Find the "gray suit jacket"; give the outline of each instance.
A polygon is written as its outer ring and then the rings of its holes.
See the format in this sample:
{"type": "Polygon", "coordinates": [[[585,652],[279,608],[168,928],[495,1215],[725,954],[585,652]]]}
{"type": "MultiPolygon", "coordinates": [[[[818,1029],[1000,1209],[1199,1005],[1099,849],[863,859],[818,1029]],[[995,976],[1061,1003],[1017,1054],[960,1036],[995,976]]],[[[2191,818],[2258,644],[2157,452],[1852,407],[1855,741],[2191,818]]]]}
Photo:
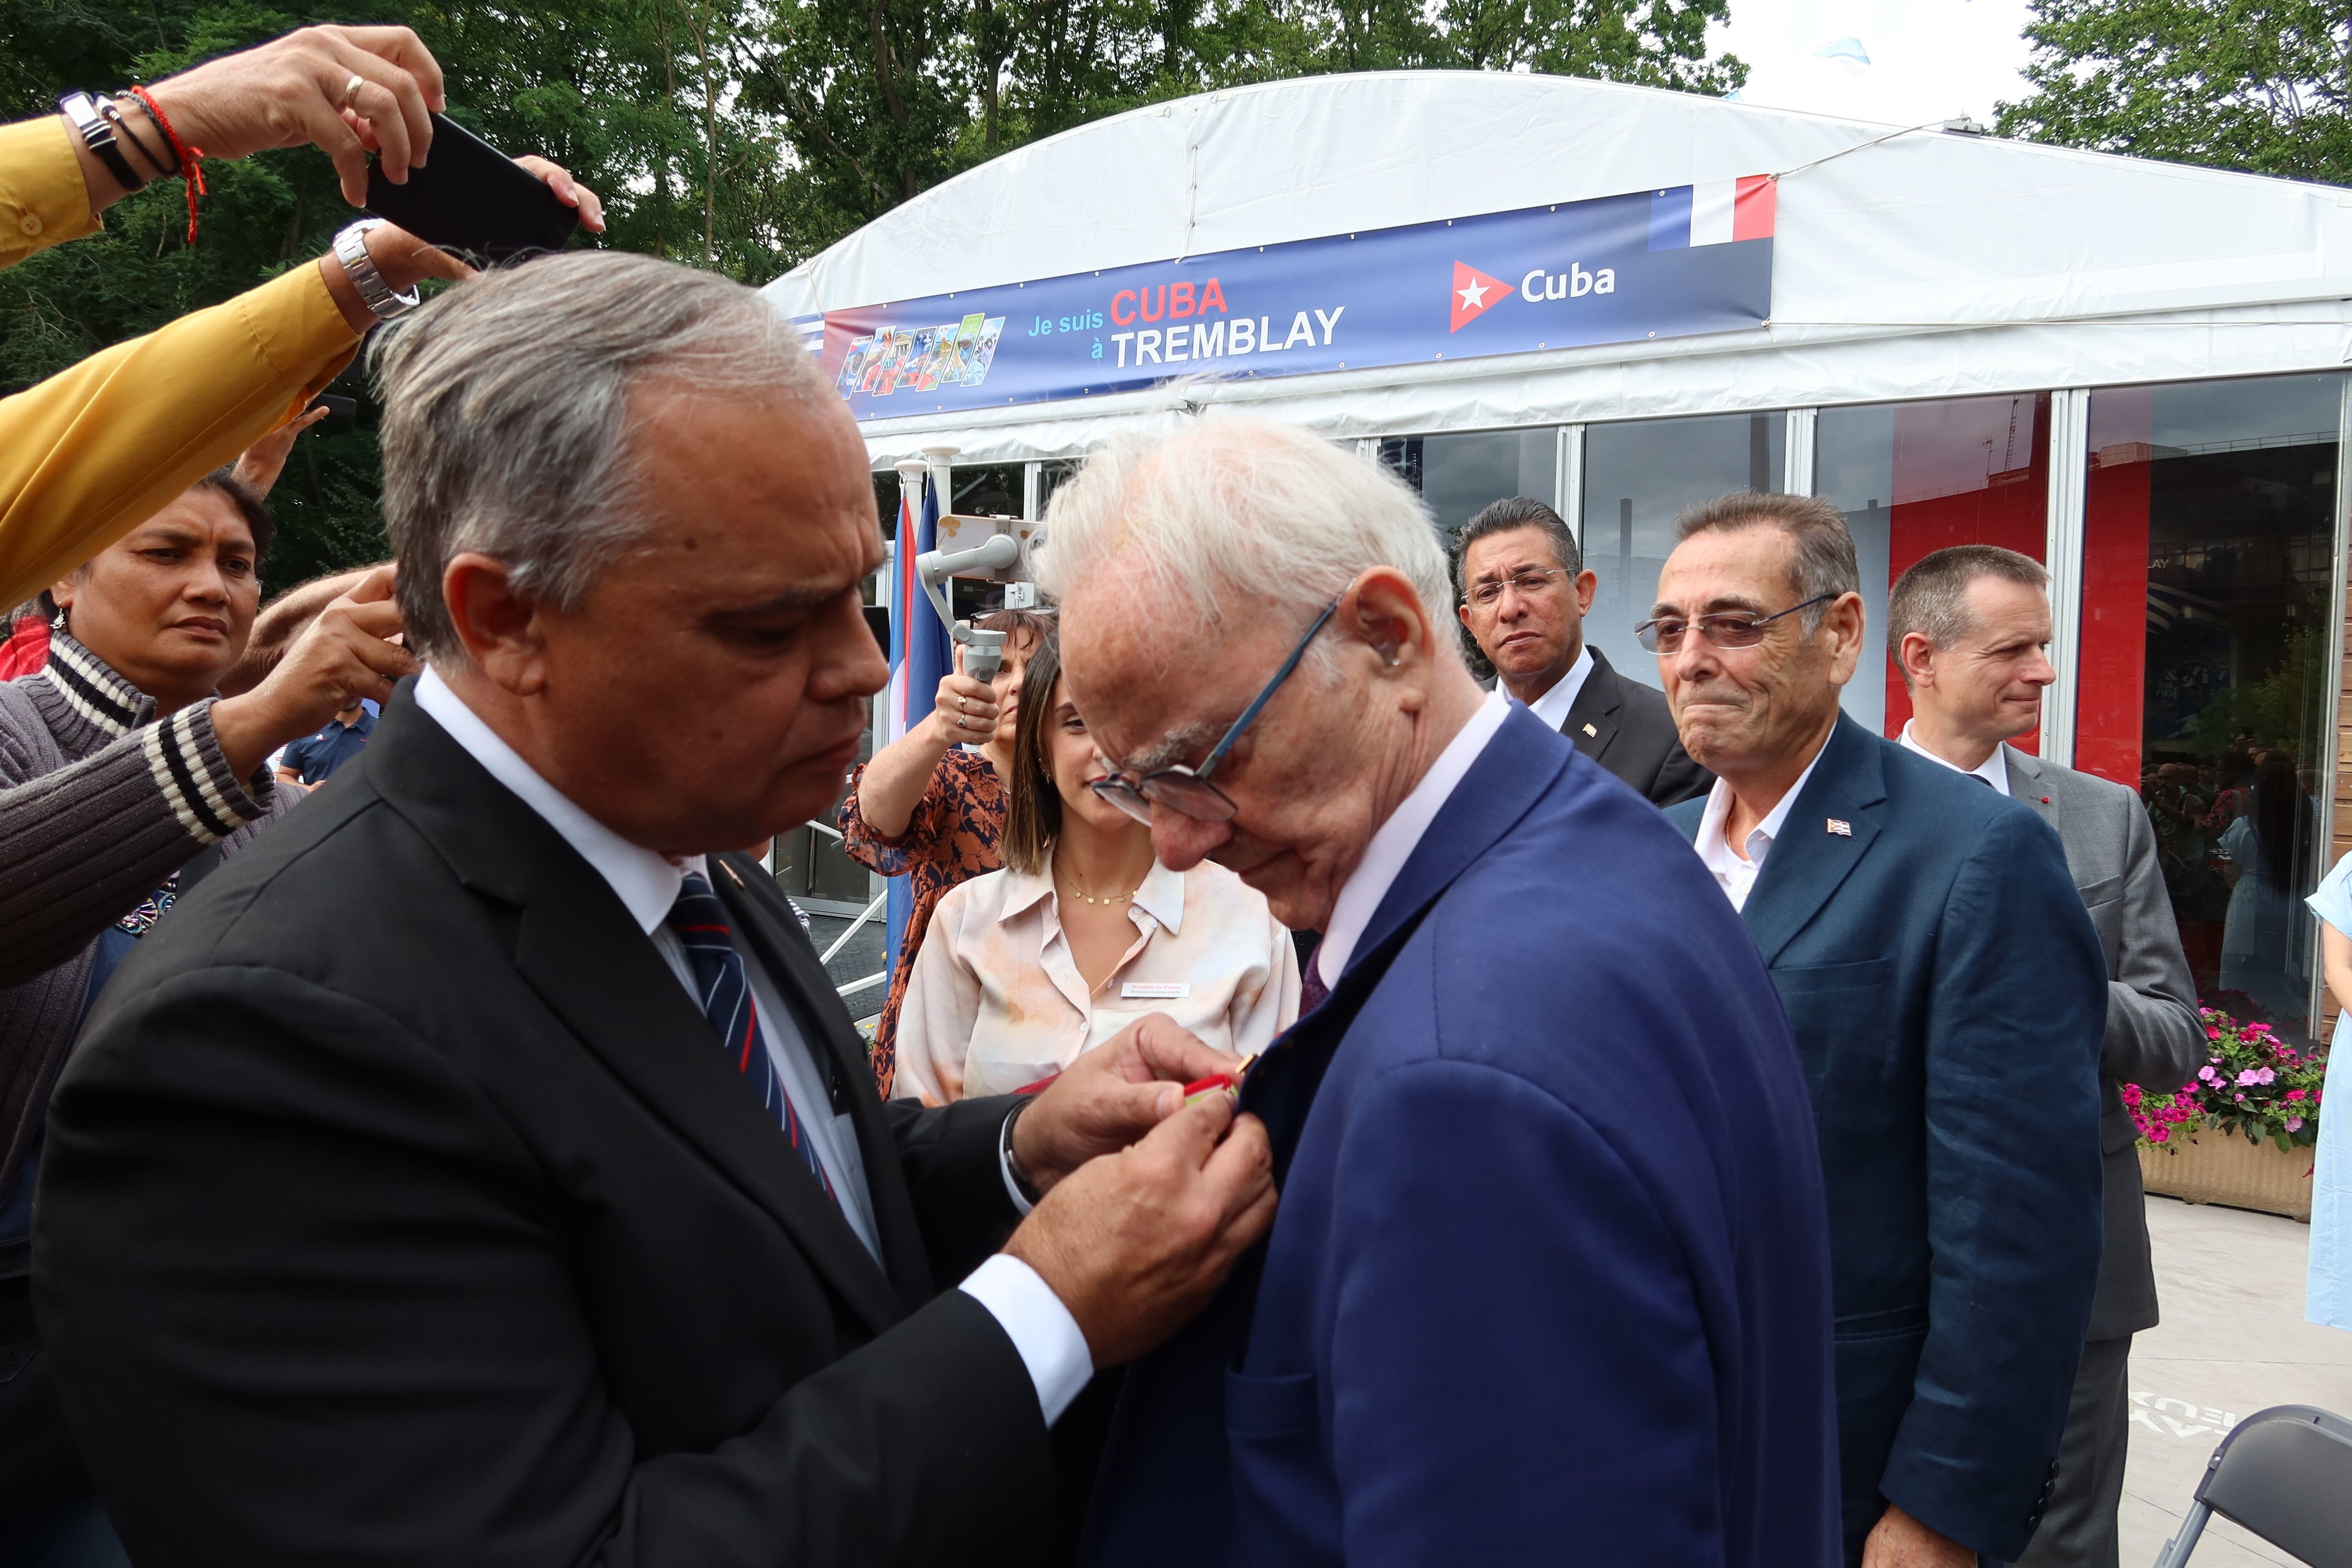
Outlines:
{"type": "Polygon", "coordinates": [[[2156,1325],[2158,1315],[2134,1127],[2117,1092],[2122,1081],[2166,1093],[2187,1082],[2207,1056],[2194,986],[2159,868],[2156,839],[2138,795],[2127,787],[2003,746],[2012,794],[2060,833],[2070,871],[2100,937],[2111,982],[2102,1058],[2102,1144],[2105,1182],[2104,1252],[2088,1339],[2111,1339],[2156,1325]]]}

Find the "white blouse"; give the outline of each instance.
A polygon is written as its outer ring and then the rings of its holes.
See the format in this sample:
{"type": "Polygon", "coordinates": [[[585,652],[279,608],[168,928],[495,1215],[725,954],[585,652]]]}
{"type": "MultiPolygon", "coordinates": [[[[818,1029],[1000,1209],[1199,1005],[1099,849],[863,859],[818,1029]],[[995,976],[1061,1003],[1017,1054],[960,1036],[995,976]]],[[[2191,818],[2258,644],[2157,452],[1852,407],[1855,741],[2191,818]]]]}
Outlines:
{"type": "Polygon", "coordinates": [[[1261,896],[1226,868],[1206,861],[1181,874],[1154,864],[1128,907],[1138,935],[1099,990],[1089,994],[1061,928],[1050,860],[1040,874],[1003,869],[961,883],[941,900],[917,958],[902,1006],[897,1042],[897,1091],[932,1105],[1011,1091],[1046,1079],[1148,1013],[1164,1013],[1214,1048],[1244,1055],[1263,1051],[1298,1015],[1301,985],[1292,940],[1261,896]]]}

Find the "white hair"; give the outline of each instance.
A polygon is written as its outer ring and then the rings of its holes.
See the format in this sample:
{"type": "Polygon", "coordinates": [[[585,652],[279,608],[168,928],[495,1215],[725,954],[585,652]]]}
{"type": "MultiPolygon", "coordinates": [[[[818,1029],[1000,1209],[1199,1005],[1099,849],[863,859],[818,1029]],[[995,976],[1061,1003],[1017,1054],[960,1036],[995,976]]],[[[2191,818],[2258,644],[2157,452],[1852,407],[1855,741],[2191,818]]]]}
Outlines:
{"type": "MultiPolygon", "coordinates": [[[[1037,566],[1041,589],[1062,599],[1107,570],[1150,600],[1174,602],[1213,627],[1261,617],[1270,605],[1290,610],[1301,629],[1368,567],[1388,564],[1410,580],[1432,620],[1450,626],[1452,592],[1448,563],[1427,509],[1412,490],[1381,466],[1297,427],[1246,416],[1212,415],[1169,437],[1117,437],[1053,496],[1037,566]]],[[[1458,658],[1454,637],[1440,635],[1439,646],[1458,658]]]]}
{"type": "Polygon", "coordinates": [[[383,393],[383,513],[399,567],[397,593],[410,647],[428,657],[464,657],[440,595],[444,568],[458,553],[479,551],[506,563],[517,588],[567,612],[576,609],[599,572],[646,531],[642,455],[632,439],[629,395],[646,379],[670,376],[711,395],[781,393],[811,402],[831,395],[799,337],[760,293],[723,277],[642,255],[583,249],[486,274],[449,290],[378,336],[370,359],[383,393]]]}

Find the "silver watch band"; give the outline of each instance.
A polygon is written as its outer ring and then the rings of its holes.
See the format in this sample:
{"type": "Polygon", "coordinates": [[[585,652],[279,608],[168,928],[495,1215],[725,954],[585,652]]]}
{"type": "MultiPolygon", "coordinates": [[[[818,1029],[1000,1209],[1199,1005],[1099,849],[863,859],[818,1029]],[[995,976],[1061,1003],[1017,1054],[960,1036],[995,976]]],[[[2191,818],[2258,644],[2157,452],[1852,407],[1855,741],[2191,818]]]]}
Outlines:
{"type": "Polygon", "coordinates": [[[419,305],[419,294],[415,287],[404,293],[394,292],[379,273],[365,246],[365,235],[372,229],[383,225],[383,219],[362,219],[347,226],[335,236],[333,250],[367,309],[379,320],[391,320],[419,305]]]}

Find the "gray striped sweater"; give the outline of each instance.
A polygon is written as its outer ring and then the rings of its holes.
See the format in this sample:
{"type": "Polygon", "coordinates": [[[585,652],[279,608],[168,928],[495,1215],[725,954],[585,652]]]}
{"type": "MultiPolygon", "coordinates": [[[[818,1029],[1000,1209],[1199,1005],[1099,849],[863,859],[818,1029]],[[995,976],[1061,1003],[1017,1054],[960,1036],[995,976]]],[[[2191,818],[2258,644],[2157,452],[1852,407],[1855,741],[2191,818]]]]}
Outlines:
{"type": "Polygon", "coordinates": [[[39,673],[0,684],[0,1194],[12,1187],[70,1045],[102,931],[130,913],[205,847],[228,839],[227,849],[289,803],[263,769],[246,783],[234,778],[213,734],[209,699],[157,721],[152,700],[62,630],[53,635],[48,663],[39,673]]]}

